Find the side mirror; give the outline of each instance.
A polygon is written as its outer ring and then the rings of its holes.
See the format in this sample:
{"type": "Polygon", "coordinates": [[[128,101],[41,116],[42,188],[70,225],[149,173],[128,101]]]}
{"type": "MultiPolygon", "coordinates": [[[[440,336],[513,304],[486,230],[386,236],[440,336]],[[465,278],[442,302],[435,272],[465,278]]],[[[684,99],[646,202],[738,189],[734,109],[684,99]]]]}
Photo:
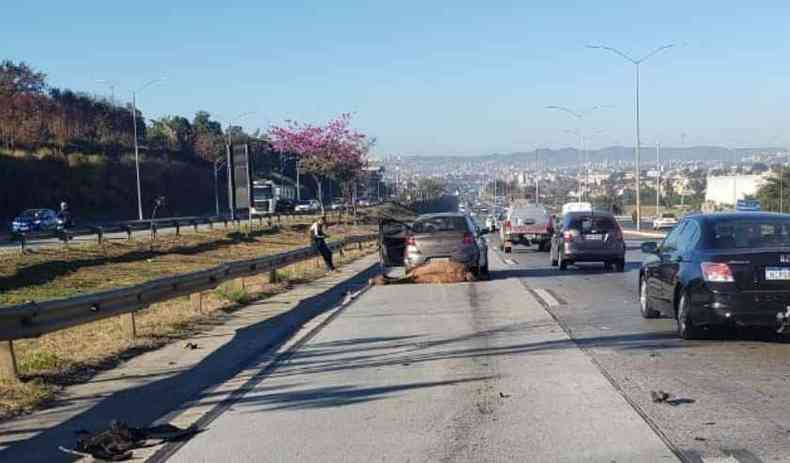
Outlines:
{"type": "Polygon", "coordinates": [[[658,252],[658,243],[656,242],[643,242],[640,247],[642,252],[646,254],[657,254],[658,252]]]}

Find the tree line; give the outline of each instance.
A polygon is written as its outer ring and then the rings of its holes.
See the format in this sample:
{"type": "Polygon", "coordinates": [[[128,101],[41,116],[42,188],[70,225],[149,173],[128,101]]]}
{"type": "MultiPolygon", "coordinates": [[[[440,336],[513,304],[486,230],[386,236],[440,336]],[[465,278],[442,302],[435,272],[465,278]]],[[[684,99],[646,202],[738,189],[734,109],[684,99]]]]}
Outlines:
{"type": "MultiPolygon", "coordinates": [[[[122,105],[82,92],[58,88],[48,84],[46,74],[35,69],[26,63],[6,60],[0,62],[0,146],[8,151],[40,152],[46,150],[54,154],[64,156],[76,152],[117,156],[130,151],[133,145],[134,129],[131,104],[122,105]]],[[[152,120],[147,124],[141,112],[138,108],[136,113],[138,141],[149,156],[173,157],[183,160],[212,160],[222,155],[226,133],[219,121],[213,120],[207,111],[198,111],[191,120],[182,116],[167,116],[152,120]]],[[[253,137],[244,133],[239,127],[231,127],[234,138],[240,142],[253,137]]]]}

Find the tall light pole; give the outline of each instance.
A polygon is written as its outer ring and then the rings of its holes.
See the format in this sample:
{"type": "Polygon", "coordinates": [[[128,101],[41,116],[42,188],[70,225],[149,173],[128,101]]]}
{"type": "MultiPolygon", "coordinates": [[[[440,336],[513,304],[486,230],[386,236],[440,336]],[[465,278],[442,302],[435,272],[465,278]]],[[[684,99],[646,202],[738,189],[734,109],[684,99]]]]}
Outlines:
{"type": "Polygon", "coordinates": [[[656,142],[656,170],[657,174],[656,181],[656,218],[660,217],[660,198],[661,178],[660,155],[660,149],[661,151],[660,143],[656,142]]]}
{"type": "MultiPolygon", "coordinates": [[[[579,111],[563,106],[553,105],[545,106],[545,109],[555,110],[564,112],[570,115],[576,119],[578,123],[578,130],[577,130],[580,141],[581,154],[584,155],[585,151],[583,134],[582,129],[582,122],[584,118],[595,110],[614,107],[611,105],[598,105],[579,111]]],[[[581,181],[577,174],[577,188],[580,190],[581,181]]],[[[581,196],[581,191],[579,191],[577,196],[581,196]]]]}
{"type": "Polygon", "coordinates": [[[135,156],[136,182],[138,206],[138,220],[143,221],[143,213],[141,193],[141,179],[140,174],[139,153],[138,136],[137,131],[136,114],[137,110],[136,105],[136,94],[148,87],[158,82],[165,80],[165,77],[154,79],[146,83],[138,89],[132,92],[132,100],[133,106],[132,110],[133,124],[134,148],[135,156]]]}
{"type": "Polygon", "coordinates": [[[667,44],[653,50],[641,58],[637,59],[633,58],[629,55],[615,48],[602,45],[587,45],[587,48],[607,50],[620,56],[635,65],[635,117],[636,135],[635,158],[636,203],[636,216],[637,222],[636,226],[638,231],[641,230],[640,170],[640,147],[641,143],[640,134],[640,117],[639,94],[639,71],[641,63],[658,53],[662,51],[675,46],[674,44],[667,44]]]}

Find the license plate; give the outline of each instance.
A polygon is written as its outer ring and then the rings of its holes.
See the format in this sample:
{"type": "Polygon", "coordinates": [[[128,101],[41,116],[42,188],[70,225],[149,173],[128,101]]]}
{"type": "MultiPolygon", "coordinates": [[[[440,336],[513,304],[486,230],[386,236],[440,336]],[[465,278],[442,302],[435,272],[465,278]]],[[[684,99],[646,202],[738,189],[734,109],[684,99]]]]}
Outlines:
{"type": "Polygon", "coordinates": [[[790,267],[766,267],[765,272],[765,279],[773,281],[780,280],[790,280],[790,267]]]}
{"type": "Polygon", "coordinates": [[[430,260],[433,262],[449,262],[451,258],[447,257],[439,257],[437,258],[431,258],[430,260]]]}
{"type": "Polygon", "coordinates": [[[599,234],[586,234],[588,235],[583,235],[586,241],[587,240],[601,240],[603,239],[603,235],[599,234]]]}

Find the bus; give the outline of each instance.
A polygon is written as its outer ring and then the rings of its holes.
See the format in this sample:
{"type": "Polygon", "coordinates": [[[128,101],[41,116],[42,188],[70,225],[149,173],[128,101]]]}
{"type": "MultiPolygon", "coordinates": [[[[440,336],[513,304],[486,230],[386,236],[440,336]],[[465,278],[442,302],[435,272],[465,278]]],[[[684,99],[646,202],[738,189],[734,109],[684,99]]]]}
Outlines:
{"type": "Polygon", "coordinates": [[[271,180],[255,180],[252,182],[253,196],[253,206],[251,212],[254,215],[263,215],[272,214],[278,212],[284,212],[292,208],[296,197],[296,188],[290,185],[280,185],[271,180]]]}

